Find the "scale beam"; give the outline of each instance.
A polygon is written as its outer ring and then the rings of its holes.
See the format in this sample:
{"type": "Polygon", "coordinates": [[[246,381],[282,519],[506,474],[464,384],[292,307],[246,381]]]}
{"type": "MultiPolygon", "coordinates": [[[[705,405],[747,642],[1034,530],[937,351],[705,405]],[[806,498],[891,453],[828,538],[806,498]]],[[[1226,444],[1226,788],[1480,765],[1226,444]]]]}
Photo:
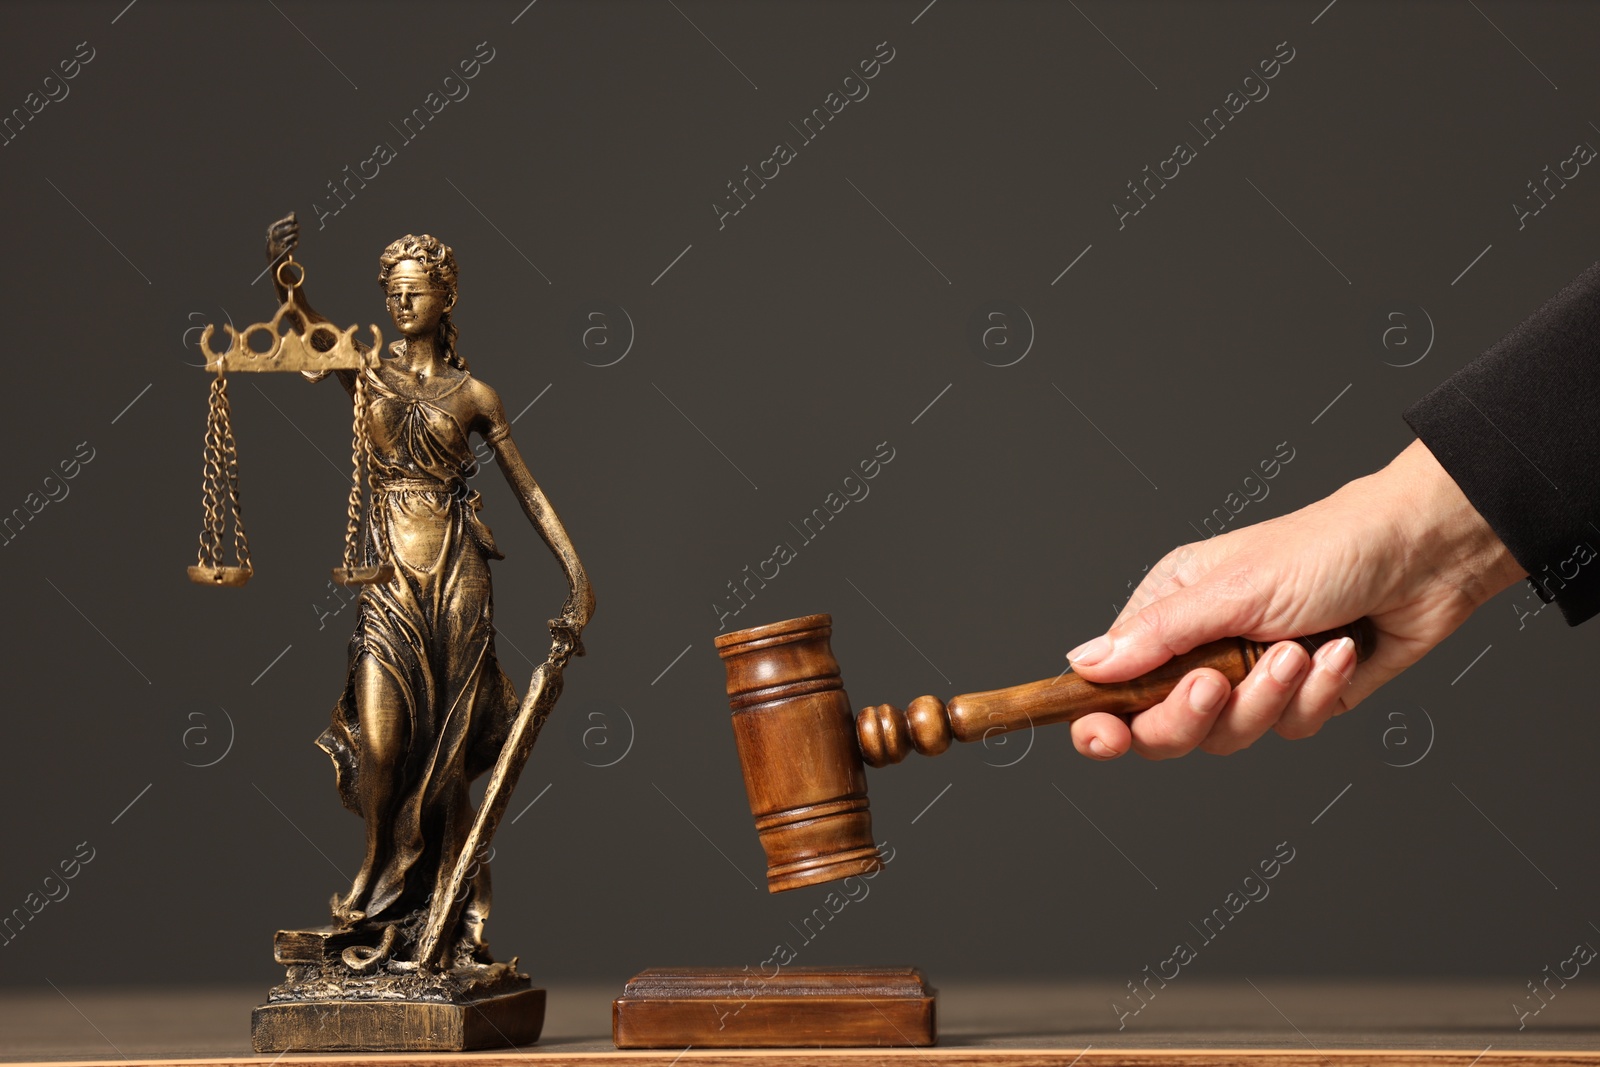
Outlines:
{"type": "Polygon", "coordinates": [[[287,291],[287,297],[269,321],[252,324],[241,331],[226,323],[222,327],[230,339],[227,349],[217,353],[210,344],[216,327],[208,323],[198,341],[208,369],[218,373],[237,372],[297,372],[324,373],[336,370],[360,370],[374,364],[382,348],[382,336],[376,325],[370,325],[372,344],[364,347],[355,339],[358,324],[341,331],[329,322],[312,322],[299,292],[305,271],[291,256],[276,266],[276,277],[287,291]],[[285,268],[299,268],[298,276],[285,277],[285,268]]]}

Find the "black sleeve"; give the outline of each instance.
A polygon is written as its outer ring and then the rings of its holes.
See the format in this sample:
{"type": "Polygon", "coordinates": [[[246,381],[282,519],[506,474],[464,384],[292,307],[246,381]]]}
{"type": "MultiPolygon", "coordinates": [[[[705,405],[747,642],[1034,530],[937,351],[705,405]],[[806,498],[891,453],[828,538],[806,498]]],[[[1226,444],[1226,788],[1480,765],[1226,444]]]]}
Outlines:
{"type": "Polygon", "coordinates": [[[1571,626],[1600,614],[1600,398],[1600,265],[1598,261],[1494,346],[1405,410],[1404,417],[1529,575],[1530,584],[1541,600],[1557,603],[1571,626]]]}

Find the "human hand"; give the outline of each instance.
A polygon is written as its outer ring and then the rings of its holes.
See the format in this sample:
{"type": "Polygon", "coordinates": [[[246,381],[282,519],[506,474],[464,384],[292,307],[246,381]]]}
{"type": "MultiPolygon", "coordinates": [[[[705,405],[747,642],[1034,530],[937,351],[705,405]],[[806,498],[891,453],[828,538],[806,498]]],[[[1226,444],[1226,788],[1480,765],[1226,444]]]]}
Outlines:
{"type": "Polygon", "coordinates": [[[1523,570],[1419,439],[1384,468],[1297,512],[1176,549],[1152,568],[1108,632],[1068,653],[1073,669],[1089,681],[1107,683],[1132,679],[1201,644],[1231,635],[1275,642],[1237,689],[1218,671],[1203,667],[1187,674],[1162,703],[1125,721],[1115,715],[1091,714],[1072,722],[1074,744],[1083,755],[1110,760],[1131,749],[1152,760],[1183,755],[1197,747],[1219,756],[1246,748],[1270,729],[1289,739],[1308,737],[1425,655],[1486,601],[1524,575],[1523,570]],[[1348,638],[1325,645],[1313,656],[1292,639],[1349,623],[1365,614],[1378,632],[1374,654],[1359,665],[1348,638]]]}

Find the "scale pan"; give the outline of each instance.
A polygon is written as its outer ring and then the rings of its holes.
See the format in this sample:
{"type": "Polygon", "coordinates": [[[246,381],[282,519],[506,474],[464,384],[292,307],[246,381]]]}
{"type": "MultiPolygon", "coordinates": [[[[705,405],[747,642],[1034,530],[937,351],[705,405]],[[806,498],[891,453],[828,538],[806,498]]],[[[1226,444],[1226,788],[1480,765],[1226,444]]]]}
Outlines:
{"type": "Polygon", "coordinates": [[[187,569],[188,579],[198,584],[213,586],[243,587],[253,574],[253,568],[241,566],[212,566],[190,565],[187,569]]]}
{"type": "Polygon", "coordinates": [[[332,581],[344,586],[358,586],[384,583],[390,580],[394,573],[392,564],[386,564],[351,567],[340,566],[332,569],[332,581]]]}

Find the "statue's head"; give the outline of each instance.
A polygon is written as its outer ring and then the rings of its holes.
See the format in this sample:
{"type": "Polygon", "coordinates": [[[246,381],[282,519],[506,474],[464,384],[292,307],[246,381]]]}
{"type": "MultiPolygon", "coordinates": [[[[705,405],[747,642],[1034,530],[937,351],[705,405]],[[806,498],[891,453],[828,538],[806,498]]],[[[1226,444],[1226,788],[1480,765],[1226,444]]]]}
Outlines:
{"type": "Polygon", "coordinates": [[[379,284],[385,289],[387,306],[397,328],[407,337],[436,333],[447,362],[464,370],[467,364],[456,350],[455,341],[457,331],[449,315],[457,299],[457,268],[452,250],[432,235],[405,235],[392,243],[380,254],[379,284]]]}

